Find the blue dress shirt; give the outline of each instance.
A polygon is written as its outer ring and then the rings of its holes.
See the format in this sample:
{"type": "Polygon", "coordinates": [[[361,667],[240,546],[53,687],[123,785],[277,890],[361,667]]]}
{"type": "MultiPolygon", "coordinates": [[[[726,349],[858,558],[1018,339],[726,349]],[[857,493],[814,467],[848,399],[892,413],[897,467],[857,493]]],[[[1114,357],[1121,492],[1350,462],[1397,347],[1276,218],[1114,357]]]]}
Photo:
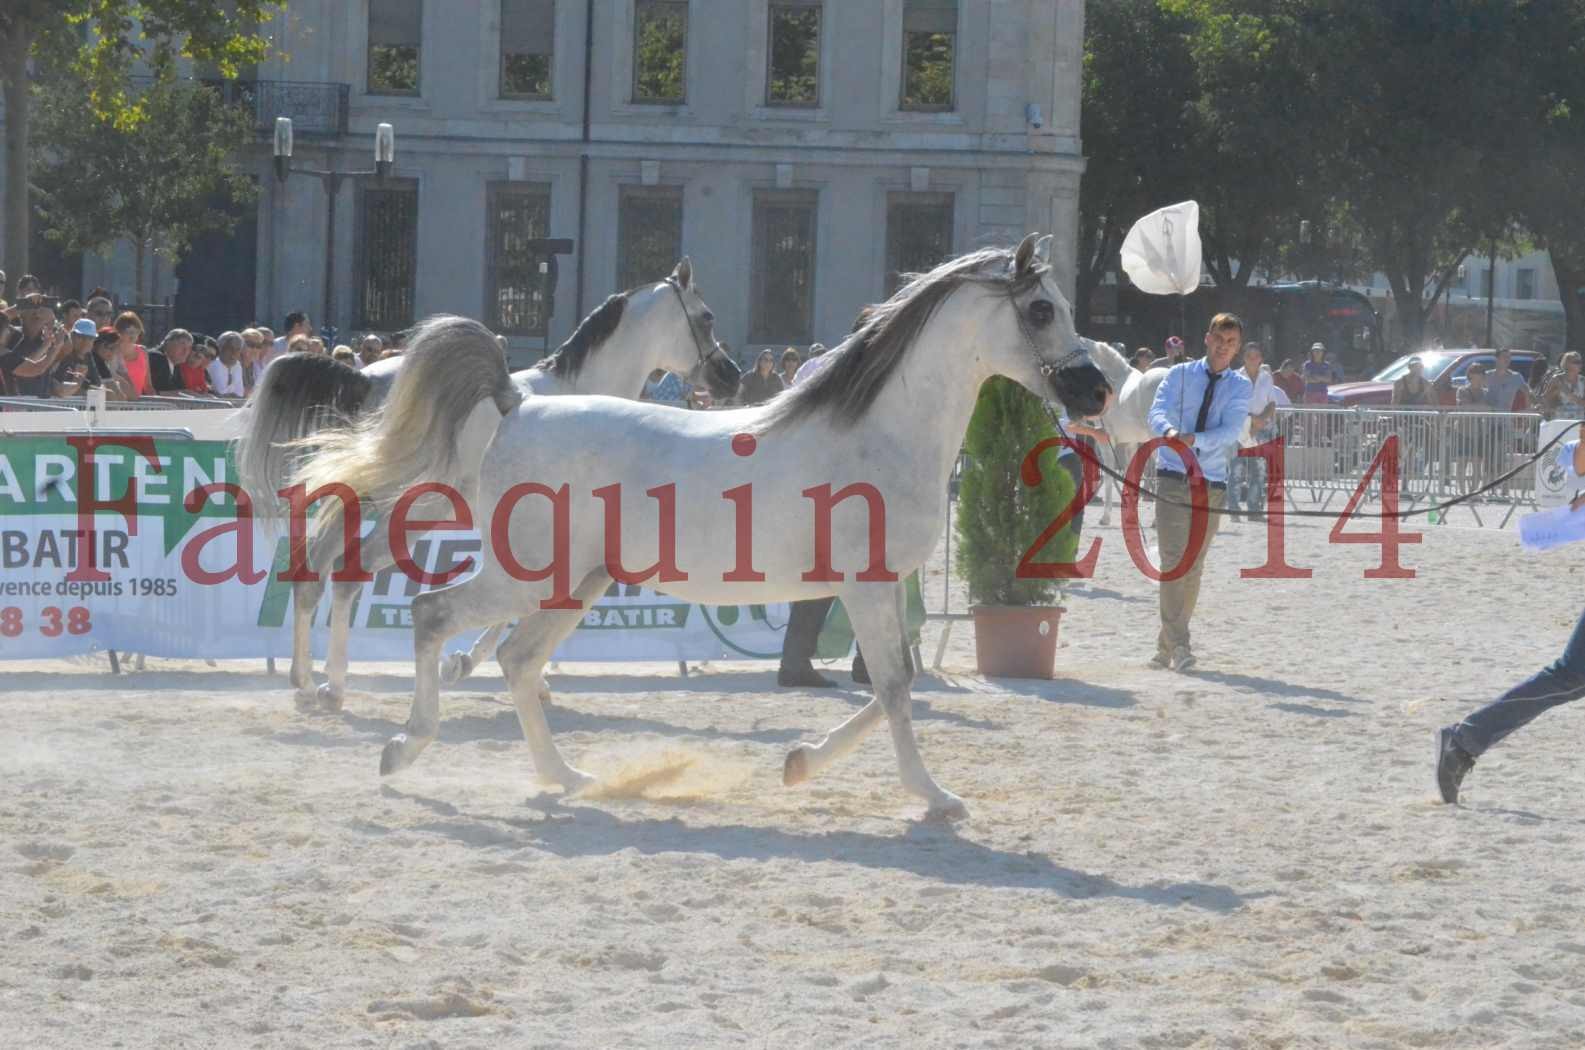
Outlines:
{"type": "MultiPolygon", "coordinates": [[[[1206,480],[1226,482],[1231,454],[1236,450],[1238,437],[1249,412],[1253,386],[1242,369],[1229,367],[1217,381],[1203,431],[1195,432],[1195,426],[1210,374],[1205,358],[1173,366],[1158,389],[1148,417],[1151,432],[1163,437],[1169,429],[1196,436],[1191,450],[1206,480]]],[[[1187,473],[1179,454],[1164,445],[1156,452],[1158,469],[1187,473]]]]}

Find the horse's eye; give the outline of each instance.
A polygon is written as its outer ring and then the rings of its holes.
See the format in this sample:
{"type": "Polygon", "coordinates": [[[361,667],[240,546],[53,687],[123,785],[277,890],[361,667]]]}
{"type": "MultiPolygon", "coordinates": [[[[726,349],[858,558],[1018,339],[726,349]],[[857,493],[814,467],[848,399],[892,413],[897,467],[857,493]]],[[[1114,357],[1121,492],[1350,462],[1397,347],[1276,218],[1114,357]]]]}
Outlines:
{"type": "Polygon", "coordinates": [[[715,316],[712,311],[706,309],[701,316],[704,323],[713,323],[715,316]]]}
{"type": "Polygon", "coordinates": [[[1029,315],[1032,323],[1039,328],[1050,324],[1054,320],[1055,314],[1054,305],[1048,300],[1036,300],[1029,306],[1029,315]]]}

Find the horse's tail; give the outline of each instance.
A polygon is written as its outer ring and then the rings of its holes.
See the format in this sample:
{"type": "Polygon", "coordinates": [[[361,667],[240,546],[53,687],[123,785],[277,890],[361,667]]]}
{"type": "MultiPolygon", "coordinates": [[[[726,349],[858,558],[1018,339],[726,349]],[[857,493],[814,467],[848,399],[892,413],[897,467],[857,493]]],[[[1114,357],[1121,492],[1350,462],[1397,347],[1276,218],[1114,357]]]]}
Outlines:
{"type": "MultiPolygon", "coordinates": [[[[388,511],[410,485],[432,481],[467,486],[477,471],[483,452],[502,416],[516,408],[523,398],[509,376],[503,354],[493,335],[480,323],[458,316],[438,315],[419,324],[413,331],[401,369],[382,407],[340,427],[323,429],[295,442],[306,453],[291,480],[311,491],[333,483],[347,484],[364,504],[378,513],[388,511]]],[[[341,500],[322,500],[321,523],[326,524],[339,515],[341,500]]]]}
{"type": "Polygon", "coordinates": [[[359,371],[321,354],[291,354],[272,362],[245,408],[242,434],[235,440],[233,452],[241,486],[250,494],[256,509],[275,507],[279,490],[284,487],[305,451],[295,443],[325,427],[345,425],[359,415],[374,383],[359,371]]]}

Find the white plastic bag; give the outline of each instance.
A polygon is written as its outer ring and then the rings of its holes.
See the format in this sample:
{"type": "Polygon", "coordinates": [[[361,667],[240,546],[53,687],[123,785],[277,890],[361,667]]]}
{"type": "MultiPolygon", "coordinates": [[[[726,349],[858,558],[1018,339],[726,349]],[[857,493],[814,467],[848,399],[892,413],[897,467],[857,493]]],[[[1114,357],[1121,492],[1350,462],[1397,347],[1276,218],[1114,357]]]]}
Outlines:
{"type": "Polygon", "coordinates": [[[1120,251],[1122,267],[1137,288],[1149,294],[1190,294],[1198,288],[1201,274],[1202,246],[1198,228],[1199,210],[1197,202],[1191,200],[1159,209],[1137,221],[1124,239],[1120,251]]]}

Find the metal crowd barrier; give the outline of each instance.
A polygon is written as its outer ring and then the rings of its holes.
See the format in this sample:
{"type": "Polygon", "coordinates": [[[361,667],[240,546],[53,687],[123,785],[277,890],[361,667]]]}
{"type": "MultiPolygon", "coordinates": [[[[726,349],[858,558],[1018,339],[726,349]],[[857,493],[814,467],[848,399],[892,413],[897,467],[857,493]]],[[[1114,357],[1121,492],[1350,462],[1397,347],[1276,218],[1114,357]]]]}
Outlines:
{"type": "MultiPolygon", "coordinates": [[[[1524,464],[1536,452],[1542,417],[1537,414],[1415,409],[1341,409],[1299,406],[1278,409],[1277,429],[1284,442],[1285,487],[1290,501],[1302,499],[1325,508],[1335,500],[1345,502],[1356,491],[1388,437],[1398,437],[1399,504],[1406,510],[1479,491],[1507,472],[1524,464]]],[[[1495,518],[1494,507],[1503,510],[1499,526],[1505,525],[1519,507],[1535,503],[1533,471],[1525,470],[1463,505],[1481,526],[1487,523],[1480,510],[1495,518]]],[[[1371,477],[1366,493],[1371,502],[1381,501],[1381,470],[1371,477]]]]}
{"type": "MultiPolygon", "coordinates": [[[[147,395],[131,401],[106,401],[106,411],[110,413],[128,411],[231,409],[241,408],[244,403],[242,399],[156,395],[147,395]]],[[[58,398],[14,397],[0,398],[0,411],[43,412],[86,411],[86,399],[81,396],[58,398]]]]}

